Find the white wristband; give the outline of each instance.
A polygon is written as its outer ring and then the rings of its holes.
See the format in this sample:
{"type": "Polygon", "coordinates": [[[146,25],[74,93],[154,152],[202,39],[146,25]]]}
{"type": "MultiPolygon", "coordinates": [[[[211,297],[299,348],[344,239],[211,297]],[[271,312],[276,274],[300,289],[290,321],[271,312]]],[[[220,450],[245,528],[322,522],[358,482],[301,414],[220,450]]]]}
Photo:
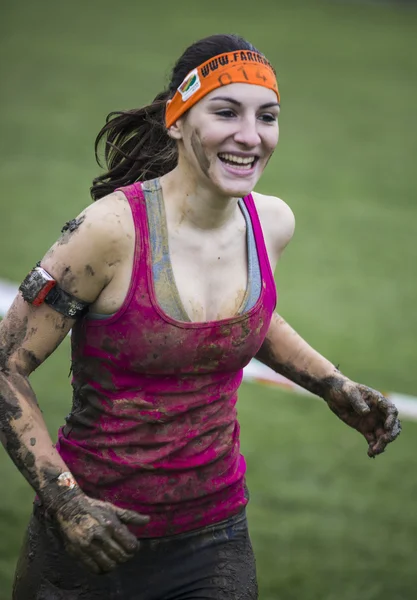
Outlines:
{"type": "Polygon", "coordinates": [[[75,488],[77,484],[72,474],[68,471],[60,474],[57,479],[58,485],[63,487],[67,487],[71,490],[75,488]]]}

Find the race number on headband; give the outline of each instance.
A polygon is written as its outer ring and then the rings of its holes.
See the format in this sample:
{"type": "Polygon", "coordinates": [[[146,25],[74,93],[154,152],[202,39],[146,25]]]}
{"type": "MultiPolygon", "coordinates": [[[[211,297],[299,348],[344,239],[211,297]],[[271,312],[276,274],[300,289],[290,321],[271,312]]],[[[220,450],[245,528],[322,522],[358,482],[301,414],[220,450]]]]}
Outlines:
{"type": "Polygon", "coordinates": [[[276,77],[273,68],[266,58],[259,53],[247,51],[236,51],[218,55],[207,61],[189,73],[184,80],[167,106],[166,113],[166,127],[168,128],[184,113],[206,95],[215,89],[233,83],[246,83],[263,86],[275,92],[279,103],[280,99],[276,77]]]}

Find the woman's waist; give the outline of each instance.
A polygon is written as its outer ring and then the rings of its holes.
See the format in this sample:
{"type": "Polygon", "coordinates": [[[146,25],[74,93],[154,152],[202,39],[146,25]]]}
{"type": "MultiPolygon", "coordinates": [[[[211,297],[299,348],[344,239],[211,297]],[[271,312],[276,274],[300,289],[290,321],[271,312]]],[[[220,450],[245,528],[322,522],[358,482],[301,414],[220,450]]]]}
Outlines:
{"type": "Polygon", "coordinates": [[[165,468],[154,466],[142,466],[135,464],[123,464],[112,461],[98,461],[94,455],[77,452],[60,440],[57,449],[80,486],[87,495],[151,516],[151,526],[135,529],[134,533],[140,537],[148,537],[174,534],[226,518],[246,504],[243,487],[246,468],[245,460],[240,454],[238,445],[234,446],[222,456],[198,466],[176,468],[170,463],[165,468]]]}
{"type": "Polygon", "coordinates": [[[88,477],[91,481],[116,480],[121,476],[135,476],[154,479],[175,476],[215,464],[219,465],[233,463],[239,455],[239,425],[236,421],[226,426],[211,429],[205,433],[196,432],[195,436],[179,436],[164,442],[158,437],[143,439],[134,436],[130,439],[123,436],[118,440],[113,435],[102,438],[103,443],[91,436],[87,438],[78,438],[66,433],[64,427],[59,431],[57,448],[64,460],[83,475],[84,471],[92,470],[88,477]]]}
{"type": "MultiPolygon", "coordinates": [[[[122,495],[122,490],[116,491],[101,490],[99,494],[86,491],[91,496],[104,501],[110,502],[122,508],[127,508],[150,517],[149,523],[142,526],[128,526],[132,533],[155,549],[162,544],[166,550],[170,544],[195,536],[210,536],[214,533],[233,526],[244,526],[246,522],[245,508],[249,500],[243,472],[234,483],[216,493],[177,503],[154,504],[149,502],[137,502],[135,497],[122,495]]],[[[39,499],[35,497],[34,508],[39,518],[52,519],[46,511],[39,499]]]]}
{"type": "Polygon", "coordinates": [[[227,453],[238,441],[239,427],[235,405],[229,406],[212,406],[210,410],[188,412],[173,418],[150,418],[139,413],[135,418],[114,418],[108,415],[103,415],[95,419],[85,419],[83,413],[72,413],[67,419],[67,424],[59,430],[58,438],[71,453],[90,455],[98,462],[115,462],[123,464],[164,468],[166,461],[183,466],[188,462],[199,464],[227,453]]]}

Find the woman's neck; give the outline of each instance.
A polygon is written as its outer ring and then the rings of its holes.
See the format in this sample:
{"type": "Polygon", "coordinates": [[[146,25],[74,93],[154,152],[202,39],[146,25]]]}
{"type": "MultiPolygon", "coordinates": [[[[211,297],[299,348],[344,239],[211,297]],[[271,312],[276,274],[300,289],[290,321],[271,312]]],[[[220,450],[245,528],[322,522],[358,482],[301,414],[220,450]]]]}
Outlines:
{"type": "Polygon", "coordinates": [[[160,178],[165,203],[177,223],[191,226],[203,230],[221,229],[236,218],[238,198],[226,197],[216,193],[212,186],[206,184],[185,166],[179,165],[174,170],[160,178]]]}

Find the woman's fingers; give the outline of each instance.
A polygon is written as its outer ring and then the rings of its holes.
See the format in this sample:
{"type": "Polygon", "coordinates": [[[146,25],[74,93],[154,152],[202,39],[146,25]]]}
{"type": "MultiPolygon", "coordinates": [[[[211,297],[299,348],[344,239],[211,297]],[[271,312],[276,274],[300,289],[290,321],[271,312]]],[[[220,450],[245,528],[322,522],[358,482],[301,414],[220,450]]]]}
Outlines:
{"type": "MultiPolygon", "coordinates": [[[[110,558],[118,563],[126,562],[128,560],[134,555],[134,551],[127,551],[116,541],[108,536],[107,536],[100,540],[102,549],[110,558]]],[[[113,530],[112,533],[113,535],[115,530],[113,530]]]]}
{"type": "Polygon", "coordinates": [[[382,434],[382,435],[378,437],[377,441],[371,446],[371,452],[370,456],[374,457],[377,455],[383,453],[387,445],[391,440],[387,439],[386,434],[382,434]]]}
{"type": "Polygon", "coordinates": [[[379,393],[376,403],[377,407],[385,416],[385,428],[387,431],[391,430],[394,426],[398,416],[398,410],[396,406],[389,400],[380,394],[379,393]]]}
{"type": "Polygon", "coordinates": [[[375,445],[376,441],[376,435],[372,432],[365,432],[364,435],[365,438],[368,443],[368,452],[367,452],[369,457],[373,457],[374,456],[373,451],[373,446],[375,445]]]}
{"type": "Polygon", "coordinates": [[[374,432],[366,432],[363,434],[366,440],[369,444],[372,444],[376,442],[376,436],[374,432]]]}
{"type": "Polygon", "coordinates": [[[58,518],[62,532],[66,539],[69,551],[86,565],[92,572],[107,572],[112,570],[120,563],[127,561],[139,547],[139,543],[135,535],[130,532],[126,524],[143,525],[149,521],[149,517],[140,514],[134,511],[119,508],[111,503],[93,499],[81,493],[79,496],[71,498],[57,510],[58,518]]]}
{"type": "Polygon", "coordinates": [[[90,546],[87,551],[84,551],[84,554],[88,554],[95,562],[99,567],[101,572],[108,572],[112,570],[117,566],[117,562],[110,557],[104,550],[102,546],[97,542],[93,542],[90,546]]]}
{"type": "Polygon", "coordinates": [[[383,425],[376,428],[375,433],[376,437],[376,441],[372,446],[372,457],[383,452],[388,444],[396,439],[401,432],[401,424],[398,418],[398,411],[396,407],[392,402],[382,395],[378,395],[376,402],[376,406],[383,416],[383,425]]]}
{"type": "MultiPolygon", "coordinates": [[[[112,538],[115,528],[108,524],[106,530],[98,531],[95,536],[88,545],[82,547],[71,543],[67,547],[68,552],[75,558],[84,563],[86,567],[95,573],[99,573],[111,571],[119,564],[128,561],[133,555],[133,551],[129,552],[125,551],[121,545],[112,538]]],[[[137,547],[136,539],[133,535],[133,540],[132,547],[137,547]]]]}
{"type": "Polygon", "coordinates": [[[139,543],[137,539],[128,529],[125,525],[121,524],[114,527],[112,532],[112,536],[115,541],[128,555],[132,555],[139,547],[139,543]]]}
{"type": "Polygon", "coordinates": [[[151,518],[148,516],[142,515],[134,511],[126,509],[122,509],[118,507],[114,506],[116,514],[121,521],[126,524],[139,525],[143,525],[148,523],[151,518]]]}
{"type": "Polygon", "coordinates": [[[395,421],[388,431],[390,437],[390,441],[392,441],[396,439],[400,434],[402,430],[401,422],[400,422],[398,418],[396,418],[395,421]]]}
{"type": "Polygon", "coordinates": [[[86,547],[82,548],[73,544],[67,545],[67,551],[75,558],[83,563],[90,570],[95,573],[109,572],[116,567],[117,563],[103,548],[100,541],[93,541],[86,547]]]}
{"type": "Polygon", "coordinates": [[[388,444],[396,439],[401,431],[401,427],[400,423],[397,419],[392,428],[388,431],[386,431],[385,427],[378,427],[375,431],[375,441],[370,443],[371,454],[367,453],[373,457],[383,452],[388,444]]]}
{"type": "Polygon", "coordinates": [[[363,398],[361,392],[356,388],[349,391],[349,400],[351,405],[357,414],[362,415],[366,415],[370,412],[370,408],[366,402],[363,398]]]}
{"type": "MultiPolygon", "coordinates": [[[[96,533],[94,539],[110,559],[116,561],[117,563],[124,562],[133,556],[134,552],[138,549],[138,540],[121,521],[121,517],[128,519],[134,519],[137,523],[138,517],[142,516],[132,511],[121,509],[110,503],[105,503],[104,507],[107,512],[107,516],[101,523],[101,527],[96,533]]],[[[142,523],[144,518],[141,518],[142,523]]]]}

